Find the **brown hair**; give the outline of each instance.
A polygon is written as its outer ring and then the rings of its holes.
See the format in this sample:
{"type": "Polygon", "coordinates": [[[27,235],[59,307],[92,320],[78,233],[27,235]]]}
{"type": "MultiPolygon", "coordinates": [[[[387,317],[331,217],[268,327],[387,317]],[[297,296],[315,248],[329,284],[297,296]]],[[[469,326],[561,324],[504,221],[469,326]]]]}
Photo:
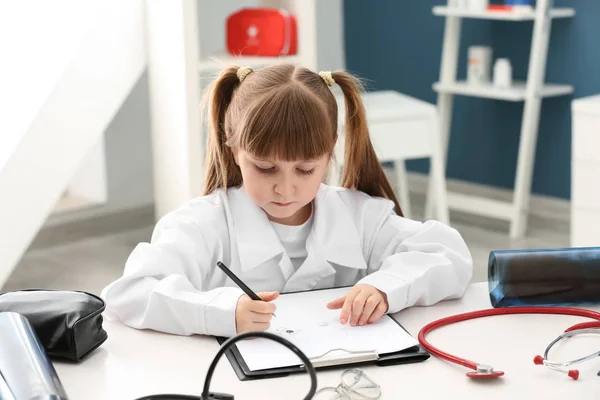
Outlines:
{"type": "MultiPolygon", "coordinates": [[[[218,188],[242,185],[242,174],[234,159],[232,148],[241,148],[253,156],[260,158],[272,157],[287,161],[314,159],[327,154],[332,155],[337,138],[338,107],[335,98],[324,79],[318,74],[308,69],[287,64],[264,67],[242,75],[243,84],[238,76],[239,67],[230,67],[223,70],[208,92],[209,110],[209,131],[206,166],[205,195],[218,188]]],[[[346,111],[344,164],[342,187],[359,190],[373,196],[383,197],[393,201],[396,213],[402,216],[402,211],[373,148],[368,132],[365,110],[360,96],[362,86],[357,78],[345,72],[332,72],[331,76],[344,94],[346,111]]]]}

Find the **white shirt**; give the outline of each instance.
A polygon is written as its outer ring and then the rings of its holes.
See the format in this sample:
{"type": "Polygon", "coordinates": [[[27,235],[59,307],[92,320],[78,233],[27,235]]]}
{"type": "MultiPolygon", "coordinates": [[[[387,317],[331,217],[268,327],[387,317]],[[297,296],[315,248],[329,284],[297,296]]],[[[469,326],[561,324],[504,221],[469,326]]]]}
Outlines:
{"type": "Polygon", "coordinates": [[[284,292],[353,285],[357,283],[369,284],[386,293],[389,306],[388,312],[393,313],[414,305],[427,306],[442,300],[462,297],[472,276],[472,258],[464,241],[456,230],[436,221],[419,222],[397,216],[393,211],[393,204],[390,200],[370,196],[358,191],[321,185],[314,202],[313,226],[306,240],[307,256],[304,263],[296,270],[263,210],[249,198],[243,187],[223,190],[192,200],[165,216],[157,223],[150,242],[137,245],[126,262],[123,276],[106,287],[101,294],[106,303],[105,317],[115,318],[134,328],[149,329],[182,335],[203,334],[218,336],[231,336],[236,333],[235,312],[238,299],[243,293],[215,264],[220,260],[255,291],[277,291],[284,292]]]}
{"type": "Polygon", "coordinates": [[[293,265],[296,270],[300,267],[305,260],[308,254],[306,248],[306,242],[312,227],[313,216],[311,208],[311,216],[301,225],[297,226],[280,224],[272,221],[270,222],[274,229],[277,236],[284,248],[286,254],[290,259],[293,265]]]}

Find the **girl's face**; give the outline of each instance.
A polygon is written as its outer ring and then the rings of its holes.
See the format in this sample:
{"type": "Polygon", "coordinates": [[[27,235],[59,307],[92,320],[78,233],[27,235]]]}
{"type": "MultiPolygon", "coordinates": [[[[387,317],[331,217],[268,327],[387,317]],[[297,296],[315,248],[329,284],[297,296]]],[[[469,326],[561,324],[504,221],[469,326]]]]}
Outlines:
{"type": "Polygon", "coordinates": [[[234,151],[235,159],[241,170],[245,189],[252,200],[265,211],[271,221],[287,225],[300,225],[307,220],[311,212],[311,202],[315,197],[326,172],[330,156],[326,154],[315,160],[282,161],[274,159],[261,159],[255,158],[242,150],[234,151]]]}

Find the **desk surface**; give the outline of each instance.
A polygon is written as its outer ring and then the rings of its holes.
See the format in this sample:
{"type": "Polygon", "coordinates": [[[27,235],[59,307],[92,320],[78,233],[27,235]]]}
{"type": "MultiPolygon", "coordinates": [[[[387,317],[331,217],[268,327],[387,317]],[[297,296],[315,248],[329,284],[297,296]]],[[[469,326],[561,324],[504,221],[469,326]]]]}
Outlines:
{"type": "MultiPolygon", "coordinates": [[[[443,350],[505,371],[505,376],[496,380],[474,381],[464,375],[470,370],[432,357],[423,363],[385,367],[369,366],[361,368],[382,386],[383,399],[415,398],[422,399],[456,398],[467,399],[596,399],[600,398],[600,358],[580,364],[580,380],[574,381],[561,373],[533,364],[533,356],[542,353],[548,343],[569,326],[588,319],[568,316],[512,315],[466,321],[439,329],[429,334],[428,339],[443,350]]],[[[104,325],[110,338],[81,364],[53,363],[70,400],[131,400],[147,395],[161,393],[178,393],[200,395],[207,369],[219,346],[214,338],[201,336],[183,337],[150,331],[139,331],[108,320],[104,325]]],[[[218,365],[210,390],[234,394],[236,399],[302,399],[308,390],[309,378],[304,374],[274,379],[240,382],[224,356],[218,365]]],[[[485,283],[472,284],[462,299],[443,302],[431,307],[414,307],[398,313],[396,317],[410,333],[416,336],[421,327],[435,319],[459,313],[491,307],[485,283]]],[[[589,334],[557,347],[553,354],[555,360],[571,359],[597,351],[600,343],[599,338],[589,334]]],[[[318,371],[318,386],[336,386],[343,368],[338,370],[318,371]]]]}

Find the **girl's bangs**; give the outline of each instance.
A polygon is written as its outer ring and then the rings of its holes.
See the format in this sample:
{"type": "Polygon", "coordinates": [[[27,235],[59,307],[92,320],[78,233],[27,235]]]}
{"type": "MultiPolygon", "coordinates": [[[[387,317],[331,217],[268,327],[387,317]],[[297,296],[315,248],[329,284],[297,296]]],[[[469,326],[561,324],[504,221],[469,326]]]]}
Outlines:
{"type": "Polygon", "coordinates": [[[263,159],[272,158],[284,161],[310,160],[319,158],[326,154],[331,154],[335,145],[337,125],[337,115],[330,115],[324,103],[317,96],[301,86],[291,84],[287,87],[268,92],[253,101],[246,109],[235,145],[247,152],[254,157],[263,159]]]}

